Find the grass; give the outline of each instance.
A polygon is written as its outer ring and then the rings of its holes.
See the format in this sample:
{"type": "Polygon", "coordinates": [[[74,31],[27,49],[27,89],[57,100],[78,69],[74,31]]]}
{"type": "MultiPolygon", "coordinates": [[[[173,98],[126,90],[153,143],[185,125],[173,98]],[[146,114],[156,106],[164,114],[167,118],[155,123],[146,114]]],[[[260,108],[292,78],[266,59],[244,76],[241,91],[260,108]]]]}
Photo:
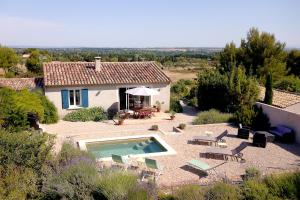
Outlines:
{"type": "Polygon", "coordinates": [[[228,113],[223,113],[215,109],[211,109],[208,111],[204,111],[199,113],[197,117],[193,122],[194,125],[208,124],[219,123],[223,123],[230,122],[232,118],[232,114],[228,113]]]}

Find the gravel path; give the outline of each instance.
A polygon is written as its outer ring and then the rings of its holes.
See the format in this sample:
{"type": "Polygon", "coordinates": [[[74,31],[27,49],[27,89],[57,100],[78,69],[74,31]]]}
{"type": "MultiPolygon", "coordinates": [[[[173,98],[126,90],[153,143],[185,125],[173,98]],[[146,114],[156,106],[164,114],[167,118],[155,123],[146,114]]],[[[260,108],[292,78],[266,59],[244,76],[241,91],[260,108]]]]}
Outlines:
{"type": "MultiPolygon", "coordinates": [[[[206,176],[196,170],[193,170],[186,166],[186,162],[192,159],[198,159],[209,164],[211,166],[215,166],[225,161],[223,160],[209,159],[200,157],[200,153],[204,151],[209,146],[190,144],[187,142],[194,136],[204,134],[205,131],[211,131],[217,134],[227,129],[230,136],[225,138],[229,149],[235,148],[242,142],[247,142],[251,143],[251,137],[248,141],[236,138],[237,129],[229,125],[224,124],[220,124],[196,126],[188,125],[183,134],[179,135],[165,135],[159,132],[154,132],[148,130],[152,124],[158,124],[159,128],[166,132],[171,131],[173,126],[176,126],[183,121],[178,117],[173,121],[167,119],[165,115],[158,119],[142,120],[127,120],[124,126],[115,126],[112,121],[102,122],[69,122],[61,121],[56,124],[44,126],[47,132],[57,135],[56,151],[58,152],[63,141],[70,137],[75,140],[113,137],[156,133],[172,147],[174,148],[177,153],[176,155],[155,157],[165,168],[157,183],[162,187],[166,187],[188,183],[195,183],[206,184],[212,181],[219,180],[225,177],[233,181],[240,181],[241,177],[247,167],[253,166],[258,168],[265,174],[274,172],[299,169],[300,165],[300,145],[285,145],[277,143],[268,143],[267,148],[260,148],[249,146],[242,151],[246,160],[245,164],[234,161],[230,161],[222,165],[216,169],[216,173],[206,176]]],[[[187,124],[190,121],[186,120],[187,124]]]]}

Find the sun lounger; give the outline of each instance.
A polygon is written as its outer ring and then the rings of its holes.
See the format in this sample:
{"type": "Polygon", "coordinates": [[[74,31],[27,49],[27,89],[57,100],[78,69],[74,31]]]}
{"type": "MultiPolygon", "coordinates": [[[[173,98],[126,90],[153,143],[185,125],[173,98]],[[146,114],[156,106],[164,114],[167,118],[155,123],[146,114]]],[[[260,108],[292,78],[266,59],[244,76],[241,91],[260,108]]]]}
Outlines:
{"type": "Polygon", "coordinates": [[[228,134],[228,132],[226,129],[225,131],[216,137],[212,136],[194,136],[191,141],[194,142],[208,142],[210,144],[214,143],[216,146],[218,141],[219,141],[228,134]]]}
{"type": "Polygon", "coordinates": [[[124,156],[112,154],[112,159],[115,164],[122,167],[126,170],[127,170],[130,164],[128,159],[129,158],[124,156]]]}
{"type": "Polygon", "coordinates": [[[187,165],[195,169],[199,170],[203,172],[207,175],[212,171],[216,172],[215,171],[215,167],[216,168],[222,165],[227,162],[224,162],[218,165],[212,167],[207,164],[207,163],[194,159],[189,161],[188,160],[187,165]]]}
{"type": "Polygon", "coordinates": [[[248,146],[248,144],[244,142],[242,142],[239,146],[234,149],[230,150],[229,149],[213,147],[206,149],[204,153],[207,155],[223,155],[226,160],[229,158],[227,157],[235,158],[236,160],[241,159],[242,161],[243,154],[240,152],[248,146]]]}
{"type": "Polygon", "coordinates": [[[164,167],[157,162],[157,161],[153,159],[145,158],[145,164],[147,168],[148,169],[144,171],[142,177],[142,181],[144,180],[146,176],[150,176],[152,175],[154,176],[154,180],[157,180],[162,173],[162,171],[164,167]]]}

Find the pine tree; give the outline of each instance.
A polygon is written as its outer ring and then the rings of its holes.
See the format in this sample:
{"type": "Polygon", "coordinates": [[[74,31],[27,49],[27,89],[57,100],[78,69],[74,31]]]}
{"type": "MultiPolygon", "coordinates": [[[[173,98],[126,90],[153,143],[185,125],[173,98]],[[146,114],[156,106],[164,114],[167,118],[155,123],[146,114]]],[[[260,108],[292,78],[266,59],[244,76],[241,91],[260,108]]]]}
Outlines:
{"type": "Polygon", "coordinates": [[[265,89],[265,94],[264,103],[271,105],[272,105],[273,97],[273,86],[272,75],[273,74],[269,73],[266,80],[265,87],[266,91],[265,89]]]}

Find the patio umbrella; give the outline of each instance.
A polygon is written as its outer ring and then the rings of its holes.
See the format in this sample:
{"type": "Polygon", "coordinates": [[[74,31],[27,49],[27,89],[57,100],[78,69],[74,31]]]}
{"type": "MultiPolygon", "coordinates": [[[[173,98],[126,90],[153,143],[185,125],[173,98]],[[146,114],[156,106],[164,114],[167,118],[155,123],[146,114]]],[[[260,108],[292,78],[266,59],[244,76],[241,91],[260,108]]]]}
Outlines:
{"type": "Polygon", "coordinates": [[[153,89],[147,88],[144,86],[140,86],[142,87],[137,87],[132,89],[128,89],[125,93],[130,94],[136,96],[149,96],[158,95],[159,93],[158,91],[153,89]]]}

